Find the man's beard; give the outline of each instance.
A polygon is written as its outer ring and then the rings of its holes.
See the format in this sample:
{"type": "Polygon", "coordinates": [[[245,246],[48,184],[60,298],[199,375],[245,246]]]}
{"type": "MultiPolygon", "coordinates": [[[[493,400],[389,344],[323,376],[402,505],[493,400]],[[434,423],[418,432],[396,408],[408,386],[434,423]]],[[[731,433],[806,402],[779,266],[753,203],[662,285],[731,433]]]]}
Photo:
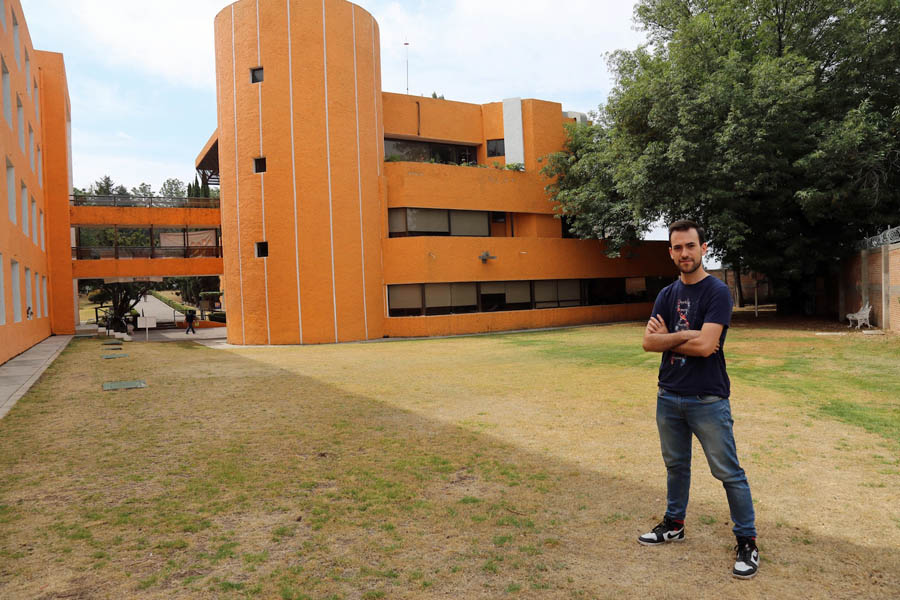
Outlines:
{"type": "Polygon", "coordinates": [[[694,263],[693,267],[688,270],[684,267],[684,263],[679,262],[679,269],[682,273],[687,274],[691,274],[697,271],[702,265],[702,260],[694,263]]]}

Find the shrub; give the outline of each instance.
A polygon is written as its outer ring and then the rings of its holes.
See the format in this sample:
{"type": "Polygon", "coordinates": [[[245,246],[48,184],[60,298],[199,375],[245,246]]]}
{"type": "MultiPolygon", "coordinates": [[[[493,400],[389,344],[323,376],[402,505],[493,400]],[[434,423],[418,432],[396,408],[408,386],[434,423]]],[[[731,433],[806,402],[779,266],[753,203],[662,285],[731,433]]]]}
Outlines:
{"type": "Polygon", "coordinates": [[[226,313],[222,311],[212,312],[208,313],[208,320],[215,322],[226,323],[226,313]]]}

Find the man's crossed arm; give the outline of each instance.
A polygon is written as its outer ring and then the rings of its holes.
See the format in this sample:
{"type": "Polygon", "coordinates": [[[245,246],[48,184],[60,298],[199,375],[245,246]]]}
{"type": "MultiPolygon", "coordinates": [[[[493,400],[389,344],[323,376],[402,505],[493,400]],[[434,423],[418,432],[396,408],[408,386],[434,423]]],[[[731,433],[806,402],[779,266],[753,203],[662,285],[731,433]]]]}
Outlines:
{"type": "Polygon", "coordinates": [[[716,323],[705,323],[700,330],[685,330],[669,333],[661,314],[650,317],[643,338],[643,349],[648,352],[663,352],[669,350],[690,356],[708,357],[719,350],[719,340],[724,326],[716,323]]]}

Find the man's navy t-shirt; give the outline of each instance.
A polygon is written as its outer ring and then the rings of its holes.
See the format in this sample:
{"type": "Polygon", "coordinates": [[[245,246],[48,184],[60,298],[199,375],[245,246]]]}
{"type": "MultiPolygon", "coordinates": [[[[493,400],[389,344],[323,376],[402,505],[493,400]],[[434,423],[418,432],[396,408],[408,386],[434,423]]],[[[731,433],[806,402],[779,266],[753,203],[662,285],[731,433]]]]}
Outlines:
{"type": "Polygon", "coordinates": [[[726,370],[724,351],[725,337],[730,321],[733,305],[729,288],[719,279],[709,275],[696,284],[686,285],[679,279],[662,290],[657,297],[652,315],[661,315],[670,333],[689,329],[700,330],[705,322],[723,324],[719,350],[708,357],[687,356],[670,350],[663,352],[659,372],[659,386],[668,391],[681,395],[713,395],[728,398],[730,394],[730,383],[726,370]]]}

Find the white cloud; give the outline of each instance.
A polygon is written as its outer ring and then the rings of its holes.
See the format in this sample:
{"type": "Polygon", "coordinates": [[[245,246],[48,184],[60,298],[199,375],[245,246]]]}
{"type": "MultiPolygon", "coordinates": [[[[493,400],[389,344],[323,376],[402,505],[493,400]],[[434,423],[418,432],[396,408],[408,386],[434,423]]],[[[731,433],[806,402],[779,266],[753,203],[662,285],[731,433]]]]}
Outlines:
{"type": "Polygon", "coordinates": [[[154,0],[150,2],[94,0],[81,0],[74,2],[67,0],[22,0],[28,22],[42,20],[42,27],[59,34],[66,32],[79,44],[79,51],[86,52],[94,61],[114,67],[125,67],[180,86],[215,89],[213,22],[216,14],[230,3],[225,0],[154,0]]]}
{"type": "Polygon", "coordinates": [[[451,3],[373,3],[372,11],[381,28],[383,90],[401,92],[406,89],[405,52],[403,41],[409,41],[410,94],[444,93],[447,98],[477,102],[487,102],[513,96],[534,97],[562,102],[567,109],[588,111],[604,100],[612,83],[606,67],[605,53],[621,48],[632,49],[642,42],[644,36],[632,28],[632,3],[589,0],[569,0],[553,3],[534,0],[459,0],[451,3]]]}

